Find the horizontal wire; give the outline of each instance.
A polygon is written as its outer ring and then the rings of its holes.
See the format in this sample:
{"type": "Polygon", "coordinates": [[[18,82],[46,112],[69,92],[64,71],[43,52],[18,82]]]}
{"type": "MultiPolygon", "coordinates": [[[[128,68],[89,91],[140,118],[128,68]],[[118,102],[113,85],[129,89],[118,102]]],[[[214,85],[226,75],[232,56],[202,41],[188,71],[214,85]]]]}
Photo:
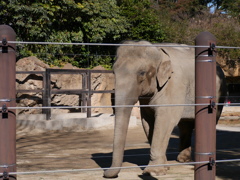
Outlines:
{"type": "MultiPolygon", "coordinates": [[[[89,108],[119,108],[130,107],[128,108],[137,107],[167,107],[184,106],[208,106],[211,104],[207,103],[203,104],[171,104],[153,105],[124,105],[106,106],[53,106],[35,107],[8,107],[9,110],[14,109],[72,109],[89,108]]],[[[216,103],[216,105],[228,105],[230,104],[222,103],[216,103]]],[[[234,104],[240,104],[240,103],[231,103],[234,104]]]]}
{"type": "MultiPolygon", "coordinates": [[[[99,46],[146,46],[163,47],[183,47],[194,48],[198,47],[203,48],[208,47],[210,46],[203,46],[185,45],[184,44],[178,45],[173,45],[153,44],[149,45],[143,44],[124,44],[106,43],[76,43],[68,42],[70,43],[58,42],[34,42],[16,41],[8,41],[8,43],[13,44],[31,44],[48,45],[78,45],[99,46]]],[[[216,48],[223,48],[240,49],[240,47],[236,47],[222,46],[216,46],[216,48]]]]}
{"type": "Polygon", "coordinates": [[[112,57],[116,57],[116,55],[114,55],[108,54],[110,55],[104,54],[76,54],[70,53],[72,54],[68,53],[62,53],[62,54],[46,52],[47,53],[32,52],[32,53],[37,55],[41,54],[42,55],[46,55],[50,54],[56,56],[86,56],[84,57],[93,56],[103,56],[112,57]]]}
{"type": "Polygon", "coordinates": [[[183,45],[174,45],[152,44],[124,44],[108,43],[72,43],[56,42],[32,42],[16,41],[8,41],[9,44],[31,44],[48,45],[80,45],[97,46],[147,46],[164,47],[192,47],[190,48],[199,47],[210,47],[208,46],[197,46],[187,45],[181,44],[183,45]]]}
{"type": "Polygon", "coordinates": [[[216,46],[216,48],[223,49],[240,49],[240,47],[236,47],[224,46],[216,46]]]}
{"type": "MultiPolygon", "coordinates": [[[[38,171],[20,172],[9,172],[9,175],[23,175],[36,174],[40,174],[57,173],[66,173],[75,172],[92,171],[99,171],[111,169],[111,170],[118,169],[127,169],[138,168],[155,167],[165,167],[178,166],[189,165],[206,164],[211,163],[208,161],[202,161],[198,162],[191,162],[183,163],[167,164],[149,165],[132,166],[126,167],[122,167],[100,168],[82,169],[78,169],[60,170],[56,170],[42,171],[38,171]]],[[[215,163],[221,163],[232,162],[236,162],[240,161],[240,159],[230,159],[226,160],[216,160],[215,163]]],[[[3,173],[0,173],[0,175],[2,174],[3,176],[3,173]]]]}
{"type": "MultiPolygon", "coordinates": [[[[123,105],[105,106],[53,106],[35,107],[8,107],[9,110],[14,109],[70,109],[87,108],[122,108],[126,107],[130,108],[135,107],[167,107],[184,106],[208,106],[211,104],[207,103],[203,103],[201,104],[172,104],[154,105],[123,105]]],[[[228,105],[230,104],[224,103],[217,103],[214,105],[228,105]]],[[[231,103],[232,105],[235,104],[240,105],[240,103],[231,103]]]]}

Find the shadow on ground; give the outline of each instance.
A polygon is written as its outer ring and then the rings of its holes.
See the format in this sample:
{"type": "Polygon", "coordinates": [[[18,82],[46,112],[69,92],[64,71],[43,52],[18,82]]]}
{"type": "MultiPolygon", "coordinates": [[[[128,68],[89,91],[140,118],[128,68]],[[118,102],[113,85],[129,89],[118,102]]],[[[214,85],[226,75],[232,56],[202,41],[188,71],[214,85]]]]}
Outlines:
{"type": "MultiPolygon", "coordinates": [[[[217,147],[217,160],[240,159],[240,132],[222,131],[217,130],[217,141],[216,143],[217,147]]],[[[221,179],[234,180],[238,180],[240,176],[240,160],[235,162],[227,162],[217,163],[216,176],[221,179]]],[[[123,162],[134,164],[137,166],[147,165],[150,157],[149,154],[149,148],[138,148],[134,149],[129,149],[125,150],[124,154],[124,158],[123,162]]],[[[179,139],[175,137],[178,135],[178,131],[176,128],[173,133],[174,135],[170,140],[167,152],[168,161],[176,160],[178,153],[179,139]]],[[[97,154],[92,154],[92,158],[100,167],[105,168],[111,166],[111,161],[112,153],[95,153],[97,154]],[[104,160],[98,157],[105,157],[104,160]]],[[[142,175],[139,175],[139,178],[146,180],[156,180],[156,178],[142,175]]],[[[192,139],[194,146],[194,135],[192,139]]],[[[141,168],[142,170],[145,168],[141,168]]]]}
{"type": "MultiPolygon", "coordinates": [[[[217,160],[239,159],[240,159],[240,132],[222,131],[217,131],[217,160]]],[[[239,180],[240,178],[240,161],[235,161],[237,162],[217,163],[217,170],[216,175],[224,179],[233,180],[239,180]]]]}

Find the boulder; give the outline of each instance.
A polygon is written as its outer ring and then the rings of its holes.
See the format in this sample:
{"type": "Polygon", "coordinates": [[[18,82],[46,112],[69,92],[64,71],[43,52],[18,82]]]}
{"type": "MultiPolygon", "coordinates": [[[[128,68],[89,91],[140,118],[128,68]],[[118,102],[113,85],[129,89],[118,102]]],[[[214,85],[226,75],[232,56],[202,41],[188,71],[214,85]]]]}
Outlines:
{"type": "MultiPolygon", "coordinates": [[[[40,74],[17,74],[16,77],[16,89],[19,90],[41,90],[43,87],[43,76],[40,74]]],[[[24,58],[17,61],[16,66],[16,71],[45,71],[46,68],[50,68],[48,67],[50,66],[44,63],[40,60],[33,56],[25,58],[24,58]]],[[[17,99],[16,101],[18,106],[23,107],[41,107],[42,99],[42,93],[17,93],[17,99]]],[[[43,111],[40,109],[33,109],[31,110],[17,110],[17,114],[22,113],[30,114],[35,113],[40,113],[43,111]]]]}
{"type": "Polygon", "coordinates": [[[239,84],[240,82],[240,58],[239,58],[235,60],[228,59],[218,56],[217,59],[217,61],[220,66],[223,70],[226,77],[227,82],[230,83],[239,84]]]}

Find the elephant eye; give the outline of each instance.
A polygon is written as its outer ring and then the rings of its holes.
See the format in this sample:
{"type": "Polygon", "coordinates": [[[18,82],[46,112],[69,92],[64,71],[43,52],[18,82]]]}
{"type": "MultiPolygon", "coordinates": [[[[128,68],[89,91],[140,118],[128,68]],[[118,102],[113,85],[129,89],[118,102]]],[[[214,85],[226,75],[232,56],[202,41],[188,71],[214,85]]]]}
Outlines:
{"type": "Polygon", "coordinates": [[[140,71],[139,74],[140,76],[144,76],[146,72],[144,71],[140,71]]]}
{"type": "Polygon", "coordinates": [[[139,71],[137,77],[139,83],[142,83],[146,78],[146,72],[144,71],[139,71]]]}

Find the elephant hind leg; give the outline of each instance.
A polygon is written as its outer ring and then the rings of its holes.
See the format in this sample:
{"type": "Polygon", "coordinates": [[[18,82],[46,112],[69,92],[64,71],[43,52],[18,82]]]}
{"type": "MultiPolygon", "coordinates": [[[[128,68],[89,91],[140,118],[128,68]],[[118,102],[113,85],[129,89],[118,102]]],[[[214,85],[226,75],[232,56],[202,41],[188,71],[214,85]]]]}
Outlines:
{"type": "Polygon", "coordinates": [[[142,122],[144,130],[145,133],[147,138],[150,145],[152,144],[152,140],[154,127],[154,124],[150,122],[148,122],[144,119],[142,119],[142,122]]]}
{"type": "Polygon", "coordinates": [[[143,128],[147,138],[150,145],[152,144],[153,133],[154,129],[154,125],[155,121],[154,112],[150,113],[148,113],[146,112],[151,111],[146,108],[142,108],[141,111],[141,115],[143,128]]]}
{"type": "Polygon", "coordinates": [[[178,124],[179,129],[180,133],[180,144],[179,148],[180,152],[177,158],[178,161],[181,162],[187,162],[192,161],[191,154],[191,139],[194,127],[194,120],[186,120],[182,119],[178,124]]]}

